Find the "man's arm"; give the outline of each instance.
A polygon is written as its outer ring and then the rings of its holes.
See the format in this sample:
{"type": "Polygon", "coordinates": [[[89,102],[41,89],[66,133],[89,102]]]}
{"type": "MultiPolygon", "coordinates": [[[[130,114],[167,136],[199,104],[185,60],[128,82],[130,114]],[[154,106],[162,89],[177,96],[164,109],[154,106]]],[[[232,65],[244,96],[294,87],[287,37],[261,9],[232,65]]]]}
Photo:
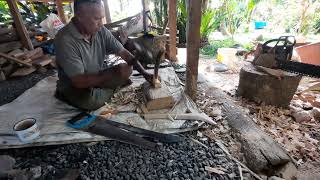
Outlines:
{"type": "Polygon", "coordinates": [[[133,66],[138,72],[142,74],[145,79],[149,82],[152,82],[153,76],[153,75],[149,73],[145,70],[141,64],[128,50],[124,49],[122,50],[118,53],[116,54],[119,56],[127,62],[129,66],[130,65],[133,66]]]}
{"type": "Polygon", "coordinates": [[[132,72],[132,68],[129,66],[125,64],[120,64],[116,66],[100,72],[96,74],[82,74],[71,77],[72,85],[76,88],[89,88],[94,87],[105,88],[109,88],[113,89],[123,85],[127,83],[130,76],[132,72]]]}

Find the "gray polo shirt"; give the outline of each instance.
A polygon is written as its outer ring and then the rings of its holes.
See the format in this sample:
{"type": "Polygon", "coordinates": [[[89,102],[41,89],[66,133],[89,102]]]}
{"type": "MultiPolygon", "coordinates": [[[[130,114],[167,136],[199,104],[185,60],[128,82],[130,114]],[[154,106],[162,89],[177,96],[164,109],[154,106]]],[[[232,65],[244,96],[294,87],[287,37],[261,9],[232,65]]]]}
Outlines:
{"type": "Polygon", "coordinates": [[[72,21],[61,29],[55,37],[55,41],[54,41],[56,53],[56,60],[58,67],[58,72],[59,80],[57,83],[57,90],[62,91],[72,88],[70,77],[77,75],[84,74],[92,74],[97,73],[103,69],[103,65],[106,55],[111,54],[116,54],[124,48],[120,42],[111,34],[111,32],[104,27],[99,31],[92,37],[91,42],[87,41],[79,32],[75,26],[72,21]]]}

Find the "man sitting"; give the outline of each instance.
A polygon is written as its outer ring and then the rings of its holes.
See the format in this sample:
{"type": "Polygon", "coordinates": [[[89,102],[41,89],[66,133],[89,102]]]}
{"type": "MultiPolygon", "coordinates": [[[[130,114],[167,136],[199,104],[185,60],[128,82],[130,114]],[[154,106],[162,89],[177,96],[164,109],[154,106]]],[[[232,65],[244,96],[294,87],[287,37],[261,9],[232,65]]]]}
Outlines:
{"type": "Polygon", "coordinates": [[[75,14],[70,23],[59,31],[55,38],[56,58],[58,69],[58,73],[59,79],[57,83],[56,97],[67,102],[76,107],[86,110],[94,110],[100,108],[106,102],[110,100],[116,88],[123,86],[131,82],[129,78],[132,73],[133,67],[142,74],[147,81],[152,81],[153,76],[145,70],[129,51],[126,50],[122,45],[103,25],[102,20],[104,17],[104,9],[101,0],[74,0],[74,10],[75,14]],[[127,62],[111,67],[105,68],[104,60],[107,54],[115,54],[127,62]]]}

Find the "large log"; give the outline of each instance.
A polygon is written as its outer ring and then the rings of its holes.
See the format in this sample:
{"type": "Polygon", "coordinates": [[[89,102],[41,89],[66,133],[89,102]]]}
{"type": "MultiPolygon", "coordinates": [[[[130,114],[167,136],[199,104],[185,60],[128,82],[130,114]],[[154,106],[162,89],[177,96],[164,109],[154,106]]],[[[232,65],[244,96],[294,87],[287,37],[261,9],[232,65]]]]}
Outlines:
{"type": "Polygon", "coordinates": [[[286,107],[289,105],[292,98],[296,91],[298,86],[301,79],[301,76],[291,73],[286,72],[279,70],[275,70],[261,67],[259,70],[254,66],[252,64],[248,64],[241,69],[240,74],[239,87],[238,85],[237,95],[241,96],[248,99],[259,103],[264,102],[265,104],[277,106],[282,107],[286,107]]]}
{"type": "Polygon", "coordinates": [[[287,163],[292,163],[292,160],[285,150],[275,141],[258,127],[249,116],[248,117],[241,107],[234,103],[234,101],[227,95],[219,89],[214,87],[213,85],[204,85],[205,91],[206,96],[210,96],[216,100],[221,104],[223,112],[232,130],[236,132],[238,138],[242,145],[241,150],[244,155],[247,164],[249,168],[258,173],[267,171],[276,174],[275,170],[279,169],[279,167],[285,167],[287,163]]]}

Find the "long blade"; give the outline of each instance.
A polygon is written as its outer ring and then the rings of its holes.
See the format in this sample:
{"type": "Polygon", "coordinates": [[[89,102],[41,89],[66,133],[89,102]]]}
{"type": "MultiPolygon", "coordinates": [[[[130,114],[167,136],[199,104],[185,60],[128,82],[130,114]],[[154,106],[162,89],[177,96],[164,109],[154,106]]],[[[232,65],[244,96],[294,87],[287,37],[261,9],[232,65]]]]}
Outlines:
{"type": "Polygon", "coordinates": [[[302,63],[293,61],[289,61],[279,60],[278,63],[278,68],[280,68],[280,69],[294,73],[298,73],[299,74],[308,76],[318,78],[320,78],[320,66],[318,66],[310,64],[302,63]]]}
{"type": "Polygon", "coordinates": [[[87,130],[87,131],[95,134],[104,136],[121,142],[126,143],[144,148],[147,148],[151,150],[156,150],[158,145],[157,144],[150,141],[145,140],[145,139],[135,135],[134,133],[127,131],[113,125],[106,123],[105,120],[104,120],[97,118],[90,126],[87,130]]]}
{"type": "Polygon", "coordinates": [[[136,133],[143,136],[143,137],[147,137],[158,140],[158,141],[166,143],[173,143],[180,142],[185,140],[184,138],[178,135],[172,134],[165,134],[152,131],[136,127],[131,126],[126,124],[121,123],[110,120],[105,120],[105,123],[107,123],[126,130],[136,133]]]}

